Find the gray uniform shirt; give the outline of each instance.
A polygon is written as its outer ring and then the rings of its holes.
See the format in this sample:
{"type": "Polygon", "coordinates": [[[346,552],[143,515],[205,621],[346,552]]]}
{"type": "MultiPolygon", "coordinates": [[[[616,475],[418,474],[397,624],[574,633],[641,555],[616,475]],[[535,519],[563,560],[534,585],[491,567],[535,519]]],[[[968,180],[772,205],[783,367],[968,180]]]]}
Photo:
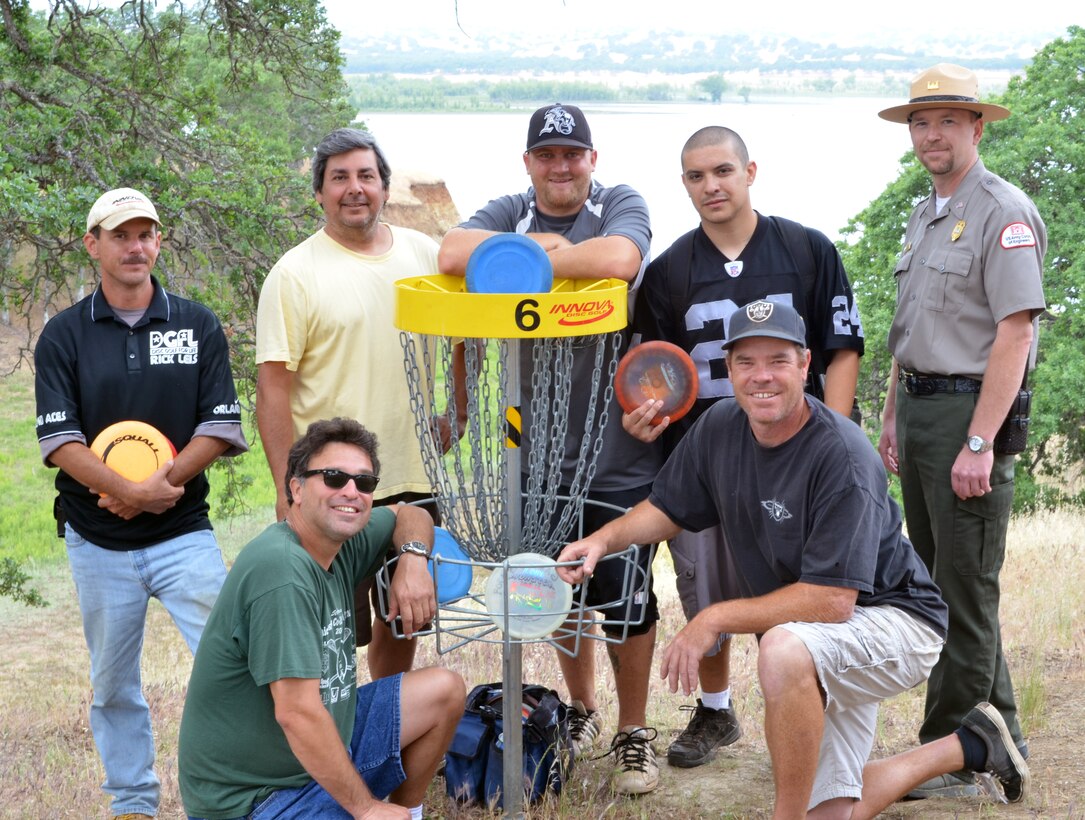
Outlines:
{"type": "Polygon", "coordinates": [[[907,227],[904,248],[895,267],[899,301],[889,335],[889,349],[900,366],[918,372],[983,378],[999,321],[1014,313],[1030,309],[1035,319],[1045,306],[1041,276],[1047,242],[1046,229],[1034,204],[1021,190],[985,169],[978,160],[939,215],[933,194],[914,208],[907,227]]]}

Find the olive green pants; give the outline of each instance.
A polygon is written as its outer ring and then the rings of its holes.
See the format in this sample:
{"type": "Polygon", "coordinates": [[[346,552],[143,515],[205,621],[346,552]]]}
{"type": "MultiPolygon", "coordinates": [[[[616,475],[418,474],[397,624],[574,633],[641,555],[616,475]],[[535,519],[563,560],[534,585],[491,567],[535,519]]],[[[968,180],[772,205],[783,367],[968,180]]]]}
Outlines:
{"type": "Polygon", "coordinates": [[[964,715],[979,702],[990,701],[1002,714],[1016,743],[1022,742],[1011,679],[1002,651],[999,618],[1000,585],[999,576],[1004,561],[1006,533],[1013,500],[1014,457],[995,455],[989,494],[964,500],[957,498],[951,487],[951,468],[964,446],[978,394],[969,393],[916,396],[897,389],[896,414],[900,476],[908,535],[941,591],[949,609],[948,637],[940,658],[929,678],[924,722],[920,730],[920,742],[930,742],[955,731],[964,715]]]}

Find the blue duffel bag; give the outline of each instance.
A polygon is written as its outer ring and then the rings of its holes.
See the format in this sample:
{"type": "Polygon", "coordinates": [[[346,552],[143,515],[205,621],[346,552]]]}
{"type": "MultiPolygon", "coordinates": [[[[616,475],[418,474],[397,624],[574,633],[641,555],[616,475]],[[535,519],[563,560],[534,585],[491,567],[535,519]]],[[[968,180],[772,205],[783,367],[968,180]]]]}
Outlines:
{"type": "MultiPolygon", "coordinates": [[[[502,683],[477,685],[468,695],[465,710],[445,757],[446,792],[450,797],[464,804],[485,804],[499,808],[503,807],[503,745],[502,683]]],[[[535,802],[549,790],[559,794],[572,768],[571,741],[569,731],[569,707],[562,702],[555,691],[538,685],[524,684],[522,694],[523,778],[526,801],[535,802]]]]}

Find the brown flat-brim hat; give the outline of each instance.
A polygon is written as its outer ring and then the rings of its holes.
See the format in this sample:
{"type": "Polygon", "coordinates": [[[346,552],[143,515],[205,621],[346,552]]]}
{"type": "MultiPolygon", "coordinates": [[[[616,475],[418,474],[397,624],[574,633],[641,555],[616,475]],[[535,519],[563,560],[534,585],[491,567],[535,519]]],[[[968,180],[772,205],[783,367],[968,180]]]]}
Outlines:
{"type": "Polygon", "coordinates": [[[911,82],[911,98],[907,104],[891,107],[879,112],[879,117],[895,123],[908,123],[912,113],[919,110],[935,108],[949,108],[969,110],[979,114],[986,121],[996,121],[1008,118],[1012,113],[1003,106],[979,102],[978,96],[979,84],[975,72],[958,65],[941,63],[922,72],[911,82]]]}

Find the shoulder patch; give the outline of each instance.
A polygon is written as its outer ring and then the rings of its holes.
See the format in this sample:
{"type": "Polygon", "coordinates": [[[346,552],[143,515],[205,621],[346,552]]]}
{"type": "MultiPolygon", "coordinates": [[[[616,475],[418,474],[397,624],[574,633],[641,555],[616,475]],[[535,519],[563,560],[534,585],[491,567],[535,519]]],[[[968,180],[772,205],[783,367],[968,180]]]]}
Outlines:
{"type": "Polygon", "coordinates": [[[1010,249],[1024,247],[1036,247],[1036,242],[1035,235],[1030,227],[1026,224],[1022,222],[1015,222],[1008,225],[1002,230],[1000,238],[1000,244],[1003,249],[1010,249]]]}

